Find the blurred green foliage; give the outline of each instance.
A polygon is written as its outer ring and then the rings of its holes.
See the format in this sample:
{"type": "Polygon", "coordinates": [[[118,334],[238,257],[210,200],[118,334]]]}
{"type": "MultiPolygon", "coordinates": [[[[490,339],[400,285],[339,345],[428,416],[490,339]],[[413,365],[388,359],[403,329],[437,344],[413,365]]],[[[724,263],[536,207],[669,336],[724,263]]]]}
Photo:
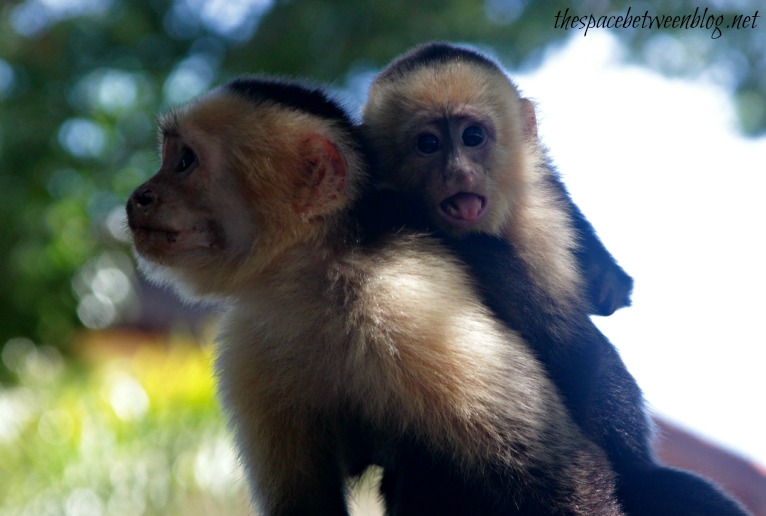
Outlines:
{"type": "MultiPolygon", "coordinates": [[[[571,37],[584,37],[582,31],[554,29],[555,15],[565,9],[580,15],[622,14],[630,4],[634,13],[648,9],[653,14],[689,14],[696,6],[685,0],[659,4],[595,1],[562,2],[428,0],[423,2],[356,0],[240,0],[5,0],[0,7],[0,270],[0,346],[19,336],[64,350],[77,327],[101,328],[125,321],[135,306],[134,279],[123,227],[123,203],[133,188],[152,174],[157,165],[153,121],[157,112],[190,98],[231,75],[247,72],[267,72],[329,81],[360,102],[372,73],[397,54],[419,42],[435,38],[474,43],[496,54],[508,66],[515,69],[537,65],[547,50],[571,37]]],[[[618,30],[614,33],[629,45],[628,57],[670,73],[706,77],[726,85],[740,104],[742,130],[752,135],[766,131],[766,30],[762,28],[727,31],[714,41],[705,30],[661,29],[618,30]]],[[[716,15],[753,14],[758,2],[713,2],[716,15]]],[[[0,367],[0,381],[14,378],[0,367]]]]}
{"type": "Polygon", "coordinates": [[[8,363],[20,377],[17,385],[0,391],[0,515],[58,516],[64,514],[155,515],[248,514],[248,499],[241,471],[214,398],[209,353],[194,342],[179,341],[150,343],[128,338],[128,349],[116,350],[114,344],[121,336],[109,335],[90,342],[91,349],[108,346],[109,356],[89,360],[85,369],[66,367],[61,355],[52,347],[36,347],[25,339],[14,339],[7,347],[8,363]]]}

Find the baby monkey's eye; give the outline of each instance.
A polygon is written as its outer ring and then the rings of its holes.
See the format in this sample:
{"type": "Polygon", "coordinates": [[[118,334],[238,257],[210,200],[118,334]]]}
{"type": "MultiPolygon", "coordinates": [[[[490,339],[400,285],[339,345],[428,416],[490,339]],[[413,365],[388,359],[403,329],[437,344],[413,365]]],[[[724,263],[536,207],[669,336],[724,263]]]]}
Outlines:
{"type": "Polygon", "coordinates": [[[465,129],[462,135],[462,140],[464,144],[469,147],[475,147],[480,145],[484,142],[485,138],[484,129],[480,126],[476,125],[472,125],[465,129]]]}
{"type": "Polygon", "coordinates": [[[189,169],[193,165],[194,165],[197,159],[195,154],[189,147],[184,147],[182,150],[180,159],[178,163],[176,171],[179,172],[183,172],[189,169]]]}
{"type": "Polygon", "coordinates": [[[440,147],[440,143],[439,139],[434,135],[429,133],[418,135],[416,142],[416,147],[419,152],[426,154],[431,154],[437,151],[440,147]]]}

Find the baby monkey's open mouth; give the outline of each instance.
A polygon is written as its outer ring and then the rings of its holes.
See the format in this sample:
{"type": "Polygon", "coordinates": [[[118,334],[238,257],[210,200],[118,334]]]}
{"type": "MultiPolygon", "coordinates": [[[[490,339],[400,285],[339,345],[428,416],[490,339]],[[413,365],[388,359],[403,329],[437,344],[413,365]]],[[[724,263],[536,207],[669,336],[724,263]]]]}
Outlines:
{"type": "Polygon", "coordinates": [[[484,215],[488,204],[486,197],[474,193],[466,192],[460,192],[442,201],[440,205],[440,210],[443,215],[454,224],[463,225],[472,225],[478,222],[484,215]]]}

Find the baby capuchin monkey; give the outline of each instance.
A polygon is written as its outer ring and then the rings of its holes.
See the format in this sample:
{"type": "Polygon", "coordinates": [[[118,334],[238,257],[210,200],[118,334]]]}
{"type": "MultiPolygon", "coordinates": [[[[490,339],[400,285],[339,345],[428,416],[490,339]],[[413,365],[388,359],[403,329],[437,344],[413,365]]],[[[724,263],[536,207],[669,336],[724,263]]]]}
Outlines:
{"type": "Polygon", "coordinates": [[[538,137],[533,104],[522,96],[497,63],[474,50],[443,43],[428,43],[394,60],[373,82],[363,113],[365,133],[374,153],[379,191],[371,197],[365,217],[380,231],[403,226],[433,230],[445,237],[444,242],[471,270],[486,305],[533,348],[557,387],[575,421],[591,439],[605,450],[617,475],[617,495],[626,514],[674,514],[739,515],[745,512],[705,481],[693,475],[659,465],[653,457],[650,428],[640,390],[610,342],[593,325],[588,313],[608,313],[628,303],[632,280],[618,266],[570,198],[543,153],[538,137]]]}
{"type": "Polygon", "coordinates": [[[519,333],[504,326],[485,309],[465,269],[447,248],[433,238],[405,230],[393,233],[371,231],[359,224],[369,182],[364,148],[347,113],[322,91],[293,82],[248,76],[228,83],[161,118],[162,166],[156,175],[133,192],[126,208],[140,267],[151,280],[172,285],[184,298],[214,300],[224,308],[216,365],[219,394],[234,431],[254,501],[260,513],[270,515],[347,515],[346,494],[350,481],[372,463],[391,473],[382,486],[388,515],[622,514],[614,496],[614,477],[602,450],[585,438],[567,412],[551,381],[519,333]]]}
{"type": "Polygon", "coordinates": [[[496,235],[513,242],[537,284],[560,302],[568,301],[580,306],[586,302],[591,313],[605,316],[629,304],[633,280],[617,263],[598,238],[593,228],[570,198],[563,184],[543,153],[537,137],[537,123],[533,104],[520,96],[499,65],[474,51],[441,42],[422,46],[392,62],[373,82],[363,113],[367,133],[377,153],[376,162],[381,186],[411,195],[420,200],[430,225],[456,237],[476,232],[496,235]]]}

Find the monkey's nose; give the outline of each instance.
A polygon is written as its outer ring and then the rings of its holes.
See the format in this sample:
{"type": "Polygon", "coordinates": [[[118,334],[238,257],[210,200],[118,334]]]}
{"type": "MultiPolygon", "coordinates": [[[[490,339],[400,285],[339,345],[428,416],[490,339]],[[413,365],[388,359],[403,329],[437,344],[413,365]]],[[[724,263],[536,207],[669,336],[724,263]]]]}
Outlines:
{"type": "Polygon", "coordinates": [[[140,207],[147,207],[152,204],[155,200],[155,196],[151,189],[147,188],[139,191],[136,191],[133,195],[133,199],[136,205],[140,207]]]}

